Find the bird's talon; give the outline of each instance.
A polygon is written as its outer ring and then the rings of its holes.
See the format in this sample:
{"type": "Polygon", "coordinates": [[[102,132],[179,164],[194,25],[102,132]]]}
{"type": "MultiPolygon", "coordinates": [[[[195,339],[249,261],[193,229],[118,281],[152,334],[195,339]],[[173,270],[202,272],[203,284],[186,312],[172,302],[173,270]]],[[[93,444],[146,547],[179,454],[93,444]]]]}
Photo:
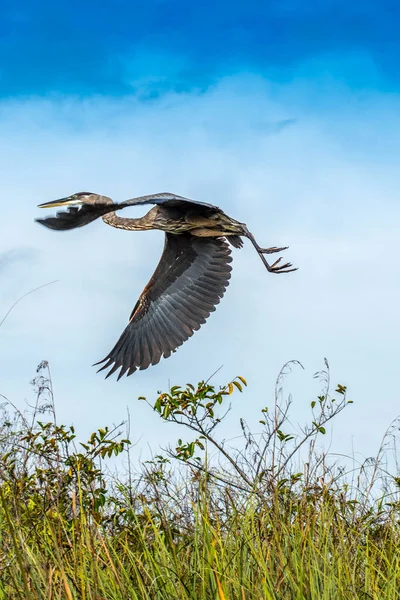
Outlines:
{"type": "MultiPolygon", "coordinates": [[[[280,257],[271,265],[271,269],[275,269],[276,265],[282,260],[282,257],[280,257]]],[[[282,268],[284,267],[279,267],[279,269],[282,268]]]]}

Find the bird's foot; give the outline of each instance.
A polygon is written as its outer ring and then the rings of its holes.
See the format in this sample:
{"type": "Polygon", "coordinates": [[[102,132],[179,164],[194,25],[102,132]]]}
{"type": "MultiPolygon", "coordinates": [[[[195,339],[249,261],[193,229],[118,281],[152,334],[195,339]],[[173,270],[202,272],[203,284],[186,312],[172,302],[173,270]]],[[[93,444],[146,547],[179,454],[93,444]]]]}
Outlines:
{"type": "Polygon", "coordinates": [[[283,251],[287,249],[288,249],[288,245],[287,247],[277,247],[263,248],[259,248],[258,251],[263,254],[271,254],[283,251]]]}
{"type": "Polygon", "coordinates": [[[297,268],[290,268],[292,267],[292,263],[286,263],[282,265],[278,265],[282,259],[281,257],[271,265],[266,265],[269,272],[277,274],[283,273],[287,273],[292,272],[297,270],[297,268]]]}

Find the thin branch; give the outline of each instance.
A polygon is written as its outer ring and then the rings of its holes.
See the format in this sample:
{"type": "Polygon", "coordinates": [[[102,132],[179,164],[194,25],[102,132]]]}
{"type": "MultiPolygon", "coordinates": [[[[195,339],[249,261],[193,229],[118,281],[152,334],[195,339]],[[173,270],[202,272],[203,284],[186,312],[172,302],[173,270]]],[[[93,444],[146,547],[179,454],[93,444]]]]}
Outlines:
{"type": "Polygon", "coordinates": [[[7,318],[18,303],[27,296],[39,290],[52,284],[57,282],[59,280],[55,280],[53,281],[52,281],[37,287],[29,291],[22,296],[13,303],[13,304],[6,313],[3,318],[0,322],[0,327],[2,326],[7,318]]]}

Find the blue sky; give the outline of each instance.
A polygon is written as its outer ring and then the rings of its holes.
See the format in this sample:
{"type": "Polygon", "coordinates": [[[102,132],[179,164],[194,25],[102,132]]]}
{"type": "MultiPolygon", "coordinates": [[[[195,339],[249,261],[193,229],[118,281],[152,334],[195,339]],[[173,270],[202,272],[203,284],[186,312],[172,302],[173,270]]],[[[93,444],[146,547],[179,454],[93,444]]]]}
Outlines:
{"type": "MultiPolygon", "coordinates": [[[[325,55],[337,61],[336,70],[348,84],[364,88],[374,84],[365,77],[365,69],[355,62],[346,63],[346,55],[358,55],[366,53],[375,66],[383,85],[395,89],[399,84],[398,54],[399,50],[398,26],[400,14],[399,4],[387,0],[378,3],[372,0],[349,2],[341,0],[320,0],[308,3],[297,0],[231,2],[206,0],[202,2],[121,0],[114,2],[75,1],[45,2],[21,1],[17,3],[8,0],[2,4],[0,47],[0,93],[4,96],[58,93],[123,95],[132,93],[137,78],[153,79],[153,95],[168,90],[204,89],[217,78],[240,69],[261,72],[279,80],[291,78],[301,64],[325,55]]],[[[310,71],[319,69],[311,66],[310,71]]]]}
{"type": "Polygon", "coordinates": [[[41,359],[51,362],[59,420],[76,425],[82,434],[126,416],[126,405],[134,414],[133,439],[140,439],[137,451],[173,441],[175,434],[135,398],[144,394],[151,399],[169,384],[203,379],[223,365],[216,382],[224,382],[239,374],[249,379],[249,387],[230,416],[224,434],[227,439],[238,434],[237,419],[244,414],[257,429],[259,407],[271,404],[276,376],[286,360],[299,359],[306,367],[287,380],[287,393],[293,393],[293,425],[307,421],[310,401],[320,389],[311,376],[322,367],[325,355],[332,366],[332,381],[347,384],[355,403],[337,423],[332,449],[373,455],[387,426],[400,412],[397,392],[400,284],[398,257],[400,118],[396,6],[373,3],[320,2],[307,5],[301,2],[189,4],[162,2],[104,4],[8,4],[0,45],[0,157],[2,168],[0,239],[0,316],[25,292],[51,280],[59,282],[22,300],[0,329],[0,393],[21,407],[33,399],[29,383],[41,359]],[[228,292],[205,326],[168,360],[120,382],[97,375],[91,364],[105,355],[118,338],[139,295],[157,263],[164,242],[161,232],[131,234],[106,227],[101,221],[69,233],[50,232],[34,223],[39,203],[86,189],[119,199],[165,190],[216,204],[249,227],[263,245],[290,245],[286,256],[300,268],[294,275],[277,277],[267,274],[251,246],[234,252],[234,272],[228,292]]]}

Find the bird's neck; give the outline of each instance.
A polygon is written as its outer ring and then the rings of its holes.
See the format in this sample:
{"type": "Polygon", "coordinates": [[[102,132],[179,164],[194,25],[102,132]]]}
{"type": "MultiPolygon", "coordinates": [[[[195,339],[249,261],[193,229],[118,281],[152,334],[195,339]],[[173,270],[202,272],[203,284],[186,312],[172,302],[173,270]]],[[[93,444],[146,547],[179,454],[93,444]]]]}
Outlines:
{"type": "Polygon", "coordinates": [[[113,227],[126,230],[137,231],[153,229],[154,222],[154,218],[152,212],[153,208],[144,216],[140,218],[123,218],[118,216],[115,212],[111,212],[103,216],[102,219],[105,223],[113,227]]]}

